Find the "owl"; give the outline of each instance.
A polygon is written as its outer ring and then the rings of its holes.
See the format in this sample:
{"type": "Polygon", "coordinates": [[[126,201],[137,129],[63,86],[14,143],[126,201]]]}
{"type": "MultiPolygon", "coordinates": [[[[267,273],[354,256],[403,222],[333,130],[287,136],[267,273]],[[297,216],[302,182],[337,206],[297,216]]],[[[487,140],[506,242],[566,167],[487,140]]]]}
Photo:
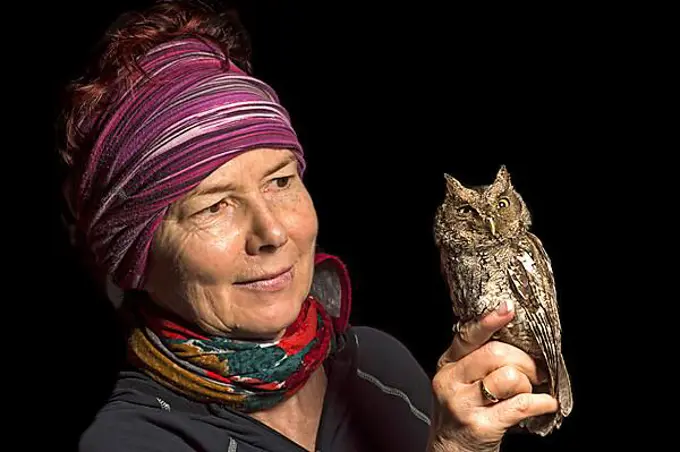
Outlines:
{"type": "Polygon", "coordinates": [[[558,400],[560,407],[557,412],[528,419],[520,425],[532,433],[544,436],[561,426],[562,420],[571,412],[573,403],[570,379],[561,350],[561,330],[554,279],[550,260],[540,240],[530,230],[532,220],[530,211],[521,196],[512,185],[509,171],[502,165],[491,185],[466,187],[450,175],[445,174],[446,192],[443,201],[436,209],[434,225],[434,240],[439,251],[442,274],[447,283],[454,313],[458,320],[457,326],[495,310],[503,300],[511,300],[516,315],[511,322],[495,334],[493,339],[514,345],[532,356],[548,377],[548,382],[535,388],[533,392],[547,392],[558,400]]]}

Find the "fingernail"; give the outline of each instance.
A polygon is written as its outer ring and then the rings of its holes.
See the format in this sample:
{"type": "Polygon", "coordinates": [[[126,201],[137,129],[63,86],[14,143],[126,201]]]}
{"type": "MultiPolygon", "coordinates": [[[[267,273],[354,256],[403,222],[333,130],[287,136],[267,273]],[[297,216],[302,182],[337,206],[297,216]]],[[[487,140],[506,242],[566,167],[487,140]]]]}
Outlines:
{"type": "Polygon", "coordinates": [[[500,305],[496,311],[499,315],[504,315],[508,313],[513,310],[513,305],[511,301],[509,300],[505,300],[500,303],[500,305]]]}

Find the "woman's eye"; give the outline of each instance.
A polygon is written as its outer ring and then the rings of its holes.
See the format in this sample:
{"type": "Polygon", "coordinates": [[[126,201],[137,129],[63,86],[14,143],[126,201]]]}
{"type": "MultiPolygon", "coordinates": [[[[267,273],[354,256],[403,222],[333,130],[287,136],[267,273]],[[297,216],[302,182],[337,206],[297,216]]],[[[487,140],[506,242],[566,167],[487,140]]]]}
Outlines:
{"type": "Polygon", "coordinates": [[[210,206],[197,213],[199,214],[216,214],[220,212],[227,204],[227,202],[223,200],[210,206]]]}
{"type": "Polygon", "coordinates": [[[222,203],[219,203],[212,206],[208,209],[210,213],[218,213],[221,207],[222,203]]]}
{"type": "Polygon", "coordinates": [[[291,180],[294,176],[288,176],[284,177],[281,177],[274,179],[278,188],[285,188],[289,185],[291,180]]]}

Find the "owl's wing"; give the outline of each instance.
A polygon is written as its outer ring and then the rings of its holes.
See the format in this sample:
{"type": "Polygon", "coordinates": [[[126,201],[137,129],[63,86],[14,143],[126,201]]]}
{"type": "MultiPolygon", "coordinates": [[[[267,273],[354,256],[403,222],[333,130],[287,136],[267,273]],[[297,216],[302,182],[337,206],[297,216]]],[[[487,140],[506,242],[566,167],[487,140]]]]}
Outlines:
{"type": "Polygon", "coordinates": [[[540,257],[536,258],[536,263],[540,268],[541,275],[545,275],[543,279],[544,289],[547,294],[546,303],[546,307],[549,312],[549,317],[556,326],[557,339],[559,345],[561,342],[561,328],[559,315],[555,282],[551,261],[542,243],[536,235],[528,232],[527,236],[531,243],[533,248],[540,257]]]}
{"type": "Polygon", "coordinates": [[[462,290],[462,285],[460,280],[460,276],[456,270],[454,259],[450,252],[446,246],[442,246],[440,249],[440,270],[448,290],[452,305],[453,313],[463,321],[467,321],[467,317],[465,313],[464,306],[461,305],[463,297],[462,290]]]}
{"type": "Polygon", "coordinates": [[[539,239],[534,235],[529,233],[526,239],[522,240],[518,249],[518,253],[511,261],[508,270],[512,286],[525,307],[530,328],[535,336],[542,351],[550,372],[551,380],[555,381],[556,373],[560,364],[561,346],[561,329],[557,306],[554,278],[550,261],[539,239]]]}

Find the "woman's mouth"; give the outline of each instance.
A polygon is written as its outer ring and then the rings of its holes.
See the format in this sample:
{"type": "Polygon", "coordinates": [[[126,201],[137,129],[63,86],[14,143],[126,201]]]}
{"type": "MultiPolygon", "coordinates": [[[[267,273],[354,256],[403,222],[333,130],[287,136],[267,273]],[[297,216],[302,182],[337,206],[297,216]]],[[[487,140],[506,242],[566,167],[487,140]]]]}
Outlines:
{"type": "Polygon", "coordinates": [[[267,291],[272,292],[282,290],[289,286],[293,278],[293,267],[291,267],[281,272],[279,272],[243,282],[235,283],[235,285],[250,290],[267,291]]]}

